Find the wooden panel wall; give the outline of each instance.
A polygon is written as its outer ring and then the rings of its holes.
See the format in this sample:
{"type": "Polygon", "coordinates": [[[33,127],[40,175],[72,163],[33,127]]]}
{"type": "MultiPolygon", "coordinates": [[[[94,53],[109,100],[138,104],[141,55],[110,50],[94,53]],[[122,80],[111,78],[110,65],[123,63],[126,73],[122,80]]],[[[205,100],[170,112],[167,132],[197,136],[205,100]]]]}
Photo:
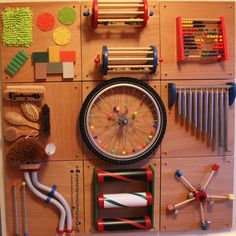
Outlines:
{"type": "MultiPolygon", "coordinates": [[[[83,17],[83,12],[92,7],[92,0],[62,3],[31,3],[0,4],[0,12],[7,6],[15,7],[28,6],[34,11],[33,46],[24,50],[30,55],[35,51],[46,51],[49,46],[54,45],[52,38],[52,31],[42,33],[35,25],[36,19],[39,14],[45,12],[54,13],[55,19],[59,9],[65,6],[73,7],[77,14],[76,22],[68,27],[72,34],[70,44],[59,48],[66,50],[75,50],[77,54],[77,60],[75,64],[75,72],[76,76],[73,81],[62,81],[62,75],[49,75],[46,82],[36,83],[45,86],[46,90],[45,98],[40,105],[47,103],[51,110],[51,118],[52,134],[48,140],[41,140],[42,143],[53,142],[57,147],[56,154],[43,164],[40,173],[40,180],[51,187],[55,183],[59,190],[68,201],[71,207],[75,206],[75,200],[71,200],[71,193],[75,194],[75,189],[71,185],[75,170],[79,169],[79,210],[81,226],[80,234],[87,233],[95,233],[93,225],[93,181],[92,176],[94,168],[128,168],[145,167],[151,164],[155,167],[155,184],[154,231],[165,231],[192,230],[199,229],[199,212],[197,207],[193,205],[182,209],[177,217],[167,217],[165,209],[168,202],[174,203],[185,199],[187,191],[173,176],[176,168],[182,168],[184,172],[194,184],[198,184],[209,172],[210,164],[217,163],[221,167],[219,172],[209,187],[209,192],[220,194],[232,192],[234,141],[233,133],[235,116],[234,106],[230,107],[229,116],[229,152],[223,153],[212,149],[189,132],[176,118],[176,109],[174,105],[170,110],[167,106],[168,99],[167,86],[168,82],[172,82],[178,85],[224,85],[234,78],[235,34],[234,15],[235,7],[233,2],[216,3],[202,2],[159,2],[155,0],[148,1],[150,10],[154,11],[154,16],[150,17],[146,28],[140,29],[101,28],[96,30],[91,27],[92,17],[83,17]],[[140,162],[132,165],[120,166],[107,163],[94,156],[83,143],[78,125],[80,109],[85,98],[100,81],[121,76],[143,79],[160,94],[167,110],[167,129],[161,146],[155,154],[140,162]],[[228,44],[229,60],[221,63],[188,63],[176,64],[176,19],[179,15],[186,17],[203,18],[225,16],[228,44]],[[101,76],[101,66],[94,65],[94,58],[101,53],[103,45],[116,47],[121,46],[140,47],[152,45],[156,46],[163,61],[154,75],[131,74],[120,74],[101,76]]],[[[58,211],[50,205],[46,206],[27,189],[29,234],[34,236],[43,235],[55,235],[58,219],[58,211]]],[[[4,71],[6,65],[19,49],[1,46],[1,66],[3,90],[7,85],[20,84],[36,84],[34,80],[34,68],[29,59],[14,78],[9,78],[4,71]]],[[[6,186],[5,193],[7,197],[8,227],[9,235],[13,235],[13,225],[14,221],[12,205],[13,201],[8,197],[12,195],[11,187],[14,181],[21,182],[23,178],[22,173],[10,166],[8,161],[4,156],[5,166],[5,180],[6,186]]],[[[211,229],[228,228],[232,225],[232,203],[221,203],[216,205],[205,214],[212,220],[211,229]]],[[[3,114],[8,111],[20,112],[18,103],[3,101],[3,114]]],[[[4,142],[4,154],[8,151],[11,144],[4,142]]],[[[20,224],[22,227],[22,210],[20,210],[20,224]]],[[[107,191],[114,192],[114,187],[110,186],[107,191]]],[[[73,211],[73,221],[75,227],[75,211],[73,211]]],[[[57,19],[55,28],[61,26],[57,19]]],[[[20,209],[22,200],[19,192],[20,209]]],[[[3,127],[10,126],[5,121],[3,127]]],[[[116,211],[108,211],[116,216],[116,211]]],[[[135,215],[136,210],[128,213],[135,215]]]]}

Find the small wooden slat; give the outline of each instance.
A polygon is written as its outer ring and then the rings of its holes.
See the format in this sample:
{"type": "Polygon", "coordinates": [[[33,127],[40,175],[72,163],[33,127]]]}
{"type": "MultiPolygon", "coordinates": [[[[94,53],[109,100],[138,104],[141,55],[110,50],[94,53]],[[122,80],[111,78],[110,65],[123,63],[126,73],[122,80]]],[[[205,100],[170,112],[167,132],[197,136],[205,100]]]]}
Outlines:
{"type": "Polygon", "coordinates": [[[136,61],[152,61],[155,59],[153,58],[136,58],[129,57],[125,58],[108,58],[108,61],[125,61],[129,60],[136,61]]]}
{"type": "Polygon", "coordinates": [[[98,22],[143,22],[143,19],[98,19],[98,22]]]}
{"type": "Polygon", "coordinates": [[[145,5],[143,4],[108,4],[104,3],[106,4],[101,3],[103,4],[98,4],[98,7],[142,7],[145,5]]]}
{"type": "Polygon", "coordinates": [[[150,50],[153,48],[149,47],[108,47],[108,51],[113,50],[114,51],[125,50],[129,51],[127,50],[150,50]]]}
{"type": "Polygon", "coordinates": [[[151,68],[154,66],[152,65],[109,65],[108,68],[151,68]]]}
{"type": "Polygon", "coordinates": [[[111,54],[109,55],[114,54],[128,54],[126,53],[131,54],[153,54],[153,52],[151,51],[128,51],[130,52],[126,51],[108,51],[108,54],[111,54]]]}
{"type": "Polygon", "coordinates": [[[104,11],[98,11],[98,14],[101,15],[113,15],[122,14],[131,15],[140,14],[144,14],[144,11],[132,11],[134,12],[130,11],[131,12],[125,11],[118,11],[114,12],[104,11]]]}

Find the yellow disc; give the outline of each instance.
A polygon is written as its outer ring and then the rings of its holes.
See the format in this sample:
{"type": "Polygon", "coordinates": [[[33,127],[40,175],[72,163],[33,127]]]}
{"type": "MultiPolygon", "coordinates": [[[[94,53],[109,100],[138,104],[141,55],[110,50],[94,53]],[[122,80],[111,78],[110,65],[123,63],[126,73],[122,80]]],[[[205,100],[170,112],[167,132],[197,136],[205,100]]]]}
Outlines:
{"type": "Polygon", "coordinates": [[[55,29],[53,33],[53,40],[57,45],[61,45],[61,46],[65,45],[70,41],[71,37],[71,35],[70,30],[64,27],[60,27],[56,29],[55,29]]]}

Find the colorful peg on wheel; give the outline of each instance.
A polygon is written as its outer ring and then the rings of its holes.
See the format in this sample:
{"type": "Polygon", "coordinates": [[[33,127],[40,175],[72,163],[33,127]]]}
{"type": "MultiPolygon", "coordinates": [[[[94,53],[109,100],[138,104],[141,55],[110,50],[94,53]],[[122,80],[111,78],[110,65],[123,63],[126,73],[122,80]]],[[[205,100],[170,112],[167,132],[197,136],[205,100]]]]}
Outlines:
{"type": "Polygon", "coordinates": [[[136,111],[132,113],[132,119],[135,119],[138,113],[137,111],[136,111]]]}
{"type": "Polygon", "coordinates": [[[177,170],[175,173],[175,175],[180,178],[181,178],[181,179],[192,191],[197,192],[197,191],[192,184],[188,181],[187,180],[183,175],[183,172],[181,170],[177,170]]]}
{"type": "Polygon", "coordinates": [[[212,173],[211,171],[210,175],[207,180],[203,187],[203,190],[207,190],[206,189],[210,182],[215,173],[219,170],[219,165],[215,164],[212,166],[212,173]]]}
{"type": "Polygon", "coordinates": [[[95,58],[94,60],[95,64],[100,64],[101,61],[99,53],[95,58]]]}

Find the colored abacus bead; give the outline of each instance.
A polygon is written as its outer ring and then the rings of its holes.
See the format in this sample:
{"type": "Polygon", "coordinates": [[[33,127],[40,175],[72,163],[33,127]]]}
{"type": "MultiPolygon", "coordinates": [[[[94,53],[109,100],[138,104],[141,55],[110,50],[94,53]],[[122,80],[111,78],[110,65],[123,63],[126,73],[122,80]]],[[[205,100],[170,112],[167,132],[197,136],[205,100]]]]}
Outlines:
{"type": "Polygon", "coordinates": [[[181,177],[183,174],[184,173],[180,170],[176,170],[175,174],[177,177],[181,177]]]}

